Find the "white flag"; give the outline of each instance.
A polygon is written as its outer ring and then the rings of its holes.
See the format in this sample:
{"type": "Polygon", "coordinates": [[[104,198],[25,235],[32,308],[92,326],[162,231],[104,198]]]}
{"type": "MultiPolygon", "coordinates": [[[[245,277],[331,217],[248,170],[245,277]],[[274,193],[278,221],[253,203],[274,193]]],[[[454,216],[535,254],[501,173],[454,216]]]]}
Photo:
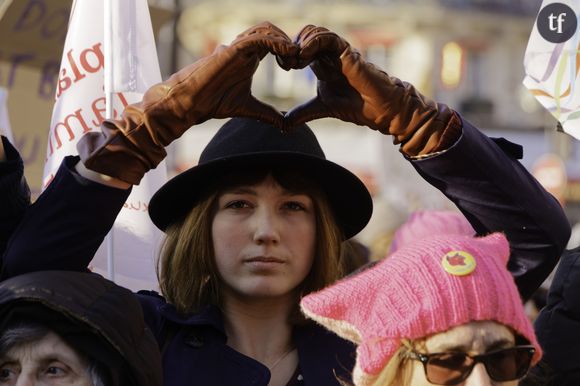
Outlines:
{"type": "Polygon", "coordinates": [[[8,93],[7,89],[0,87],[0,134],[6,137],[10,142],[10,143],[14,144],[14,140],[12,134],[8,113],[7,105],[7,101],[8,93]]]}
{"type": "Polygon", "coordinates": [[[105,68],[107,72],[105,78],[105,92],[131,92],[144,93],[154,83],[161,81],[159,66],[149,11],[146,0],[105,0],[105,48],[107,52],[105,56],[105,68]],[[155,54],[154,58],[148,57],[155,54]]]}
{"type": "MultiPolygon", "coordinates": [[[[126,105],[139,101],[146,88],[161,81],[161,77],[148,8],[146,0],[116,0],[105,10],[106,1],[84,0],[75,0],[72,9],[62,59],[47,147],[47,154],[43,177],[43,188],[49,184],[65,155],[77,154],[76,145],[79,138],[86,132],[100,130],[100,125],[106,116],[105,78],[107,78],[107,90],[112,93],[112,118],[118,118],[126,105]],[[105,28],[112,38],[113,44],[105,44],[105,28]],[[108,20],[105,13],[114,14],[114,18],[108,20]],[[105,27],[105,20],[114,22],[105,27]],[[106,55],[104,46],[111,55],[106,55]],[[105,70],[111,71],[106,77],[105,70]],[[118,88],[121,81],[124,85],[118,88]]],[[[165,161],[155,169],[147,173],[139,185],[135,187],[116,220],[113,231],[114,281],[131,289],[157,288],[154,260],[162,235],[149,219],[147,208],[151,196],[167,179],[165,161]]],[[[93,270],[107,274],[107,249],[104,242],[91,264],[93,270]]]]}
{"type": "Polygon", "coordinates": [[[580,34],[578,30],[578,13],[580,13],[580,0],[544,0],[542,4],[530,36],[524,58],[525,77],[523,83],[543,106],[557,119],[566,133],[580,140],[580,34]]]}

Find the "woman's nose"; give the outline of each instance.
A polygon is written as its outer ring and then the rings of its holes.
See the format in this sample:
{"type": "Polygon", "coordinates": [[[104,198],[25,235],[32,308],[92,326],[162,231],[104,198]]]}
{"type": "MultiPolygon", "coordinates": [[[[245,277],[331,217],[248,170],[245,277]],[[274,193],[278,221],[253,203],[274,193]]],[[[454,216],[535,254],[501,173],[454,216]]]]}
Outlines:
{"type": "Polygon", "coordinates": [[[280,234],[276,212],[276,211],[270,208],[263,208],[258,209],[255,213],[254,224],[254,241],[259,244],[268,243],[276,243],[280,241],[280,234]]]}
{"type": "Polygon", "coordinates": [[[15,382],[14,386],[37,386],[32,376],[28,376],[23,374],[20,374],[17,379],[16,384],[15,382]]]}
{"type": "Polygon", "coordinates": [[[477,363],[473,369],[470,375],[467,379],[464,385],[467,386],[494,386],[495,384],[489,376],[486,370],[484,365],[481,363],[477,363]]]}

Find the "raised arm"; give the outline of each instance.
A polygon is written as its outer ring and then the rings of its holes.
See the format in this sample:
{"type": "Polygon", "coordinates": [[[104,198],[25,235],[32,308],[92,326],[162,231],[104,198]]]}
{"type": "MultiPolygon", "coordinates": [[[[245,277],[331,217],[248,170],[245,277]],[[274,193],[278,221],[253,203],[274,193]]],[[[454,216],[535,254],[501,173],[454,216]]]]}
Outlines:
{"type": "Polygon", "coordinates": [[[317,96],[286,114],[288,126],[323,117],[333,117],[391,135],[395,144],[400,144],[400,150],[422,176],[457,205],[480,235],[500,230],[506,233],[512,250],[509,267],[516,280],[522,297],[526,299],[534,292],[555,266],[570,236],[570,226],[561,208],[554,198],[544,190],[516,159],[518,146],[504,141],[496,142],[485,136],[446,105],[433,101],[420,93],[411,85],[387,74],[368,62],[341,37],[323,27],[306,26],[294,40],[301,47],[298,61],[278,60],[287,68],[301,68],[309,65],[318,78],[317,96]]]}
{"type": "Polygon", "coordinates": [[[544,189],[517,160],[512,151],[515,146],[504,141],[497,142],[484,135],[465,120],[463,125],[463,133],[459,141],[446,151],[431,158],[410,161],[416,170],[431,184],[444,193],[462,212],[470,222],[478,234],[483,235],[496,231],[504,231],[510,243],[511,253],[508,268],[514,277],[522,298],[528,300],[554,268],[562,253],[570,236],[570,225],[558,201],[544,189]]]}
{"type": "Polygon", "coordinates": [[[251,93],[252,77],[262,58],[269,53],[283,57],[296,55],[297,48],[284,32],[268,22],[250,28],[241,34],[228,46],[220,46],[212,54],[197,61],[173,75],[166,81],[151,87],[145,94],[141,102],[127,107],[121,120],[104,122],[101,127],[102,132],[91,132],[82,137],[77,146],[82,163],[75,157],[67,157],[53,181],[31,208],[10,241],[5,254],[2,274],[4,278],[26,272],[45,269],[84,270],[109,230],[129,193],[128,187],[139,183],[145,173],[159,164],[166,157],[165,147],[178,138],[191,126],[210,119],[237,116],[256,118],[281,127],[283,116],[278,110],[257,100],[251,93]]]}
{"type": "Polygon", "coordinates": [[[6,137],[0,136],[0,200],[2,207],[0,210],[0,257],[4,253],[7,242],[23,217],[30,204],[30,191],[24,176],[24,168],[23,161],[18,152],[7,139],[6,137]]]}

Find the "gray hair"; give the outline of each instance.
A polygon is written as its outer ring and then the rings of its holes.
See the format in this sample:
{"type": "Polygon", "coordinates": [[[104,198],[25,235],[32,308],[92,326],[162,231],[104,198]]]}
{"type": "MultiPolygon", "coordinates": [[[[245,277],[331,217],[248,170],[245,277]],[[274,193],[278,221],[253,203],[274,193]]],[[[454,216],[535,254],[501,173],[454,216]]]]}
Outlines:
{"type": "MultiPolygon", "coordinates": [[[[40,323],[30,322],[20,322],[12,324],[2,331],[0,335],[0,356],[4,355],[13,348],[18,346],[35,342],[42,339],[51,332],[60,335],[40,323]]],[[[88,364],[86,370],[91,380],[92,386],[107,386],[107,383],[103,380],[107,379],[105,369],[97,362],[83,353],[78,352],[74,347],[70,347],[88,364]]]]}

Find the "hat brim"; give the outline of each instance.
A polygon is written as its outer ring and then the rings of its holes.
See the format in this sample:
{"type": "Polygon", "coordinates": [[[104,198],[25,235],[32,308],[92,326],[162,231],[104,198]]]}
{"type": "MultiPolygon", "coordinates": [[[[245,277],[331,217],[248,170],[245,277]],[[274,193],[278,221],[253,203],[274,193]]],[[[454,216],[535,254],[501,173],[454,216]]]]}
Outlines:
{"type": "Polygon", "coordinates": [[[370,194],[360,179],[351,172],[336,163],[314,156],[293,152],[283,152],[278,151],[243,154],[219,159],[195,166],[171,179],[154,194],[149,205],[149,214],[154,224],[163,231],[170,225],[183,218],[200,201],[205,186],[236,170],[246,170],[252,166],[261,167],[265,165],[272,167],[278,166],[290,167],[310,177],[319,184],[326,194],[339,226],[343,232],[345,239],[351,238],[362,230],[367,224],[371,217],[373,204],[370,194]]]}

